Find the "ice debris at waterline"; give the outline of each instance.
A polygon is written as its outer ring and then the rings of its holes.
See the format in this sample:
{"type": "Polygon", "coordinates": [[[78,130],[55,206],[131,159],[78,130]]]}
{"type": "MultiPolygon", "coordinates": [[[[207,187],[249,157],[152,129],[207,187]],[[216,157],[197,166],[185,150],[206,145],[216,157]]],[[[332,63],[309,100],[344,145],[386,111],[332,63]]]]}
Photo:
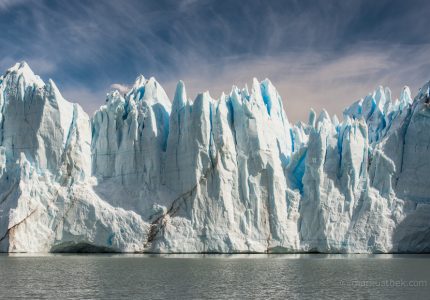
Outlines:
{"type": "Polygon", "coordinates": [[[413,101],[408,87],[403,89],[399,100],[392,101],[390,90],[382,87],[344,110],[343,122],[324,111],[318,116],[312,110],[308,123],[290,124],[283,109],[281,98],[269,80],[254,81],[251,90],[234,87],[231,92],[214,101],[207,92],[199,95],[194,101],[188,100],[183,82],[179,81],[172,105],[160,84],[153,78],[139,77],[129,92],[122,96],[117,90],[109,93],[105,104],[90,119],[80,106],[65,100],[52,80],[45,83],[24,63],[17,63],[0,78],[0,250],[4,252],[194,252],[314,252],[347,253],[430,252],[430,131],[429,82],[424,86],[413,101]]]}

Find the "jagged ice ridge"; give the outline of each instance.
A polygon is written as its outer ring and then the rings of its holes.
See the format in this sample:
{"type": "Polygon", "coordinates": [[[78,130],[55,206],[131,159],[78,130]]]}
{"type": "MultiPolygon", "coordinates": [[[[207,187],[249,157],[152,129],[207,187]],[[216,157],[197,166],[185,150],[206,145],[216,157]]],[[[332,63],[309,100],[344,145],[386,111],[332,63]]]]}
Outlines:
{"type": "Polygon", "coordinates": [[[342,122],[324,111],[318,117],[312,110],[307,123],[290,124],[283,108],[281,97],[268,79],[261,82],[254,79],[251,90],[234,87],[230,93],[214,100],[207,91],[192,101],[187,98],[184,83],[179,81],[172,104],[159,83],[153,78],[138,77],[133,87],[124,96],[115,90],[107,95],[106,103],[90,119],[79,105],[65,101],[52,79],[45,84],[25,63],[17,63],[0,78],[0,252],[170,252],[183,253],[220,252],[227,253],[250,252],[307,252],[352,253],[430,252],[430,132],[429,81],[412,101],[410,89],[405,86],[398,100],[392,101],[390,89],[380,87],[345,110],[342,122]]]}

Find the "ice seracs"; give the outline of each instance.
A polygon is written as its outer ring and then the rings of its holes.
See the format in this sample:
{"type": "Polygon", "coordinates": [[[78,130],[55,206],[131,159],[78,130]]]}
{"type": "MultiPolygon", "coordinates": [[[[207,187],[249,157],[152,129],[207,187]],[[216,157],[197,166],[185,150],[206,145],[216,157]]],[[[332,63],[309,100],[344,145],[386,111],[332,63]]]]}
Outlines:
{"type": "Polygon", "coordinates": [[[270,81],[253,79],[251,90],[233,87],[230,93],[215,99],[207,92],[200,94],[193,100],[188,99],[184,82],[178,82],[172,104],[159,83],[153,78],[138,77],[128,92],[111,91],[104,104],[90,119],[80,106],[66,101],[52,80],[45,84],[25,63],[17,63],[0,78],[0,250],[7,252],[91,251],[140,252],[309,252],[349,253],[430,252],[430,162],[428,155],[430,116],[429,82],[412,101],[410,88],[404,87],[398,100],[393,101],[390,89],[381,87],[346,109],[342,120],[324,110],[318,116],[312,109],[307,123],[290,124],[283,107],[282,99],[270,81]]]}
{"type": "Polygon", "coordinates": [[[50,81],[46,84],[30,70],[27,64],[21,62],[7,71],[0,85],[1,123],[0,170],[0,250],[6,252],[36,252],[63,251],[84,249],[96,251],[107,249],[111,251],[133,251],[142,250],[140,246],[145,239],[146,225],[137,214],[110,206],[90,188],[91,176],[91,127],[89,118],[79,105],[64,100],[54,83],[50,81]]]}

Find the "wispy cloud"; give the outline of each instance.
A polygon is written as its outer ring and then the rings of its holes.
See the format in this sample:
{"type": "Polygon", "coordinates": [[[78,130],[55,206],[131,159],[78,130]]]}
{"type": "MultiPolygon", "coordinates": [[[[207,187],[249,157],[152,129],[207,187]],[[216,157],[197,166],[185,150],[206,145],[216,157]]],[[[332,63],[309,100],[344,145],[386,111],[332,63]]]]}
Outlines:
{"type": "Polygon", "coordinates": [[[2,30],[0,37],[0,68],[5,69],[19,60],[28,60],[35,72],[47,77],[52,77],[70,98],[80,102],[90,113],[101,104],[112,83],[129,83],[141,72],[147,77],[155,76],[171,95],[178,79],[185,79],[191,98],[199,91],[209,89],[216,97],[223,90],[229,90],[232,84],[242,85],[255,76],[261,79],[268,77],[276,84],[286,102],[286,108],[291,120],[304,119],[310,107],[318,109],[324,106],[339,114],[340,107],[362,96],[379,84],[388,84],[399,89],[404,83],[416,88],[428,77],[427,54],[430,37],[427,33],[430,21],[426,14],[430,8],[429,1],[415,0],[411,3],[404,1],[373,0],[350,1],[309,1],[281,0],[244,2],[240,0],[224,1],[207,0],[117,1],[112,0],[96,1],[22,1],[0,0],[0,26],[2,30]]]}
{"type": "Polygon", "coordinates": [[[0,11],[5,11],[11,9],[15,6],[21,5],[22,4],[26,2],[28,2],[28,0],[0,0],[0,11]]]}
{"type": "Polygon", "coordinates": [[[115,83],[111,85],[110,88],[114,90],[118,90],[121,94],[125,94],[126,93],[131,89],[131,85],[122,84],[118,83],[115,83]]]}

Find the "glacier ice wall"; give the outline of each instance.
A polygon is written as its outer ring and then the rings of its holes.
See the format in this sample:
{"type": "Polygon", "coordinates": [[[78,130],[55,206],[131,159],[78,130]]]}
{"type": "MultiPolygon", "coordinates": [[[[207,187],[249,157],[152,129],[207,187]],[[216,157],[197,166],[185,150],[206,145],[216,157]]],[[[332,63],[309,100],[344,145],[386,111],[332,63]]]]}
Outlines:
{"type": "Polygon", "coordinates": [[[79,105],[65,101],[52,80],[45,84],[25,63],[18,63],[0,78],[0,251],[7,252],[198,252],[308,252],[351,253],[430,252],[430,161],[428,157],[430,141],[430,109],[429,82],[424,86],[413,101],[409,88],[405,87],[398,100],[393,101],[390,89],[381,87],[344,110],[342,121],[324,111],[318,115],[312,110],[307,123],[290,124],[283,108],[281,97],[269,80],[253,81],[251,89],[234,87],[230,93],[214,100],[207,92],[199,94],[193,102],[187,96],[184,83],[179,81],[172,104],[158,81],[139,76],[129,92],[123,95],[116,91],[109,93],[103,106],[90,119],[79,105]]]}

